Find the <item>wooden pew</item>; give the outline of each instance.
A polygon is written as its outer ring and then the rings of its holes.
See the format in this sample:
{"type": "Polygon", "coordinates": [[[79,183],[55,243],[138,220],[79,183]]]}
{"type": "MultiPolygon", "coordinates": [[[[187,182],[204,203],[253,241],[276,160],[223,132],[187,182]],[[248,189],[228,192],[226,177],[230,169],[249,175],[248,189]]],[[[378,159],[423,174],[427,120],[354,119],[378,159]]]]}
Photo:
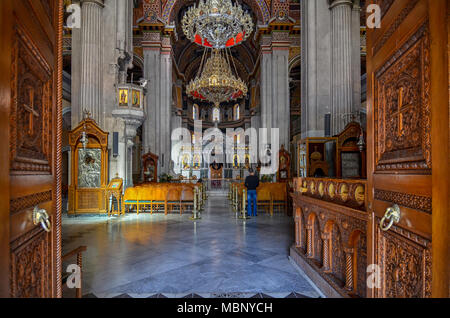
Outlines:
{"type": "MultiPolygon", "coordinates": [[[[257,189],[257,203],[258,207],[262,207],[265,211],[273,215],[274,206],[279,207],[283,207],[286,213],[287,213],[288,200],[287,195],[287,183],[261,183],[257,189]]],[[[230,191],[229,195],[230,201],[234,211],[239,210],[242,204],[243,195],[245,187],[243,183],[239,183],[235,182],[235,183],[230,184],[230,191]]]]}
{"type": "Polygon", "coordinates": [[[126,189],[123,201],[123,211],[129,211],[135,208],[138,215],[141,211],[150,211],[150,213],[156,212],[162,210],[166,214],[173,210],[173,208],[178,207],[181,214],[184,207],[193,205],[194,188],[197,188],[197,203],[200,208],[203,206],[204,188],[202,184],[175,183],[147,183],[131,188],[126,189]]]}

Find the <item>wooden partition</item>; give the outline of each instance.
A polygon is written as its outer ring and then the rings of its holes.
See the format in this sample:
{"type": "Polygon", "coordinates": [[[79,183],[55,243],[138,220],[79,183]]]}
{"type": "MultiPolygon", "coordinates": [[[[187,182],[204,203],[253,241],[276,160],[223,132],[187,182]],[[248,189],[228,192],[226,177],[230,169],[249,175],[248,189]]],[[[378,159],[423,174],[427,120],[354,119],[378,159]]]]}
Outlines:
{"type": "Polygon", "coordinates": [[[368,220],[366,210],[366,180],[347,180],[333,179],[297,178],[295,182],[295,189],[292,195],[294,208],[295,230],[295,243],[291,250],[291,256],[295,262],[301,266],[312,280],[329,296],[339,297],[366,297],[366,274],[367,264],[366,231],[368,220]]]}

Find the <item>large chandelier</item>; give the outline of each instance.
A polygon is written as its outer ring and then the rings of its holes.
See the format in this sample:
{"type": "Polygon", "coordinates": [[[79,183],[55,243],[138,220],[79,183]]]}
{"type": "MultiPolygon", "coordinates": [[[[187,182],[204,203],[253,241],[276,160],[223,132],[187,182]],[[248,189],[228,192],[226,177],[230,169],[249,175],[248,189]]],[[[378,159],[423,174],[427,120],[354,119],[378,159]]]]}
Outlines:
{"type": "Polygon", "coordinates": [[[200,0],[199,4],[189,8],[182,19],[182,28],[184,33],[188,39],[200,45],[211,48],[220,49],[237,45],[250,36],[253,28],[253,24],[251,16],[243,11],[241,7],[231,2],[231,0],[200,0]]]}
{"type": "MultiPolygon", "coordinates": [[[[186,93],[196,99],[208,101],[214,103],[217,108],[221,102],[236,100],[246,95],[248,90],[246,85],[240,78],[236,78],[233,74],[227,60],[233,59],[231,58],[225,49],[223,55],[219,50],[214,49],[210,57],[206,62],[200,77],[199,75],[202,68],[200,64],[200,67],[196,77],[186,86],[186,93]]],[[[202,60],[202,64],[205,56],[205,52],[202,60]]],[[[237,71],[235,67],[236,75],[237,71]]]]}

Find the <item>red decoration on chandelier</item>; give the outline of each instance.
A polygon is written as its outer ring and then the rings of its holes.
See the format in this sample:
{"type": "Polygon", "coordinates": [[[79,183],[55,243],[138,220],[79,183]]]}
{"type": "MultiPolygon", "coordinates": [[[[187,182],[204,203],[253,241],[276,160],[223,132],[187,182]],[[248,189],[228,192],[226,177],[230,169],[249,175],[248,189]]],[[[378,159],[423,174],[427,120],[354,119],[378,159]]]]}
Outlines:
{"type": "Polygon", "coordinates": [[[236,44],[241,42],[243,39],[243,35],[242,33],[238,33],[236,37],[236,44]]]}
{"type": "Polygon", "coordinates": [[[200,44],[198,45],[202,45],[202,39],[200,35],[196,34],[195,37],[195,43],[200,44]]]}
{"type": "Polygon", "coordinates": [[[235,43],[234,38],[230,38],[226,43],[226,47],[230,47],[235,45],[235,43]]]}

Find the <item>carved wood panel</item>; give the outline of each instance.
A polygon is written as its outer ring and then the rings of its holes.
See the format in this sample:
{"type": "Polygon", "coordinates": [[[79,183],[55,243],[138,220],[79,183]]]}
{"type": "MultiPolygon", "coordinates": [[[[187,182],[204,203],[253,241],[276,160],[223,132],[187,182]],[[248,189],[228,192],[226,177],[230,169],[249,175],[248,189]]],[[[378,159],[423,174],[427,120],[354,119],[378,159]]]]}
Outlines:
{"type": "Polygon", "coordinates": [[[40,228],[36,228],[11,243],[11,297],[30,298],[37,298],[50,297],[49,290],[50,274],[49,267],[51,263],[49,249],[49,235],[40,228]]]}
{"type": "Polygon", "coordinates": [[[16,25],[12,50],[11,77],[11,101],[10,124],[10,165],[11,173],[32,174],[43,173],[47,174],[51,173],[52,112],[52,70],[48,64],[41,55],[30,36],[20,26],[16,25]]]}
{"type": "Polygon", "coordinates": [[[302,257],[308,260],[309,264],[336,289],[343,294],[354,295],[364,297],[366,293],[367,245],[366,235],[367,217],[364,212],[359,211],[332,203],[309,197],[297,192],[293,195],[296,231],[296,242],[302,242],[301,246],[297,246],[297,250],[302,257]],[[348,260],[348,250],[354,251],[348,260]],[[307,222],[305,227],[301,224],[303,220],[307,222]],[[350,284],[350,288],[343,288],[348,283],[350,284]]]}
{"type": "Polygon", "coordinates": [[[375,74],[375,104],[374,111],[376,124],[375,129],[375,139],[376,171],[397,170],[431,170],[431,119],[430,90],[429,82],[430,76],[429,41],[428,24],[424,24],[375,74]]]}
{"type": "Polygon", "coordinates": [[[378,292],[378,297],[399,298],[422,298],[431,296],[431,242],[401,228],[395,227],[388,232],[383,232],[377,226],[377,241],[378,245],[377,252],[377,264],[381,264],[382,282],[381,288],[378,292]]]}

